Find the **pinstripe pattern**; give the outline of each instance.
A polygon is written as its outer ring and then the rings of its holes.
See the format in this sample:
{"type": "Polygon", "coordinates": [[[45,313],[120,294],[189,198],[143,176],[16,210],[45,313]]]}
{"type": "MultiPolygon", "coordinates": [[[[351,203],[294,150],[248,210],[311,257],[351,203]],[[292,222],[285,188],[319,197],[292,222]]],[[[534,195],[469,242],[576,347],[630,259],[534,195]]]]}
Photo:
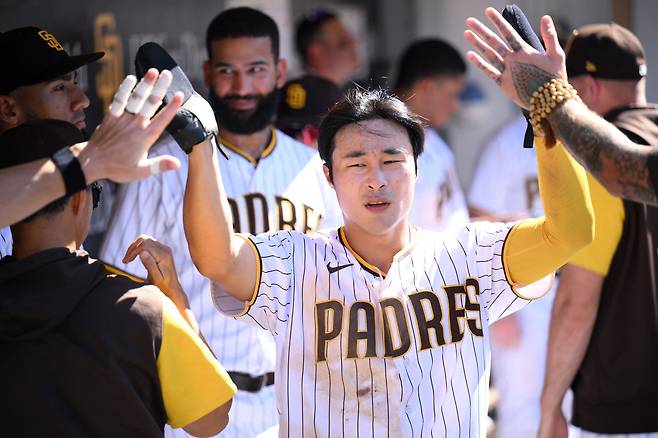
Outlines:
{"type": "Polygon", "coordinates": [[[12,254],[12,246],[13,242],[11,232],[9,227],[0,228],[0,258],[7,256],[12,254]]]}
{"type": "MultiPolygon", "coordinates": [[[[387,276],[373,275],[343,243],[337,230],[308,236],[293,232],[275,232],[251,237],[262,259],[260,290],[245,319],[261,327],[269,327],[277,345],[277,374],[287,376],[276,381],[281,436],[356,437],[390,436],[421,437],[484,437],[490,364],[488,324],[528,303],[516,295],[503,276],[501,254],[510,225],[479,223],[464,229],[455,236],[419,231],[413,243],[395,257],[387,276]],[[380,302],[393,299],[401,303],[408,328],[410,347],[403,355],[385,357],[384,319],[389,319],[380,302]],[[421,327],[411,298],[417,293],[428,293],[438,300],[440,324],[445,341],[441,344],[439,330],[427,330],[431,345],[423,350],[421,342],[421,327]],[[464,337],[453,342],[450,319],[453,314],[447,290],[458,285],[471,284],[479,282],[479,296],[473,285],[454,295],[454,309],[465,310],[455,329],[464,337]],[[350,338],[355,332],[374,333],[375,351],[367,358],[368,339],[350,338]],[[374,309],[374,318],[369,325],[366,311],[350,311],[356,303],[374,309]],[[334,321],[337,310],[318,312],[318,309],[342,308],[342,319],[334,321]],[[355,346],[359,357],[348,357],[349,346],[355,346]],[[331,274],[326,266],[345,266],[331,274]],[[336,329],[335,337],[321,341],[336,329]],[[322,351],[326,352],[326,360],[317,358],[322,351]]],[[[218,309],[236,316],[245,306],[213,285],[212,294],[218,309]]],[[[428,300],[420,303],[425,322],[435,316],[428,300]]],[[[547,284],[539,283],[534,294],[546,289],[547,284]]]]}
{"type": "Polygon", "coordinates": [[[469,217],[465,197],[455,169],[453,153],[449,147],[433,129],[427,127],[425,134],[424,151],[418,158],[418,176],[415,187],[414,201],[409,216],[409,222],[423,229],[434,231],[452,230],[457,232],[469,221],[469,217]]]}
{"type": "MultiPolygon", "coordinates": [[[[140,233],[148,234],[173,248],[175,265],[182,285],[189,297],[191,308],[197,319],[202,332],[225,369],[258,376],[274,370],[275,358],[275,346],[270,335],[243,322],[224,317],[216,311],[208,294],[209,281],[198,273],[190,258],[183,228],[182,208],[187,172],[187,157],[172,140],[157,145],[153,155],[171,154],[181,159],[182,167],[179,172],[169,172],[124,185],[119,190],[116,207],[100,253],[100,258],[136,275],[146,275],[139,261],[126,265],[121,262],[125,249],[140,233]]],[[[237,206],[240,216],[233,222],[241,227],[236,231],[249,232],[252,227],[258,232],[266,231],[259,201],[255,201],[254,224],[250,224],[246,193],[262,194],[268,204],[266,212],[270,229],[277,226],[279,210],[276,206],[276,196],[290,199],[296,207],[295,229],[304,230],[303,203],[324,218],[322,224],[335,225],[340,219],[335,196],[324,179],[317,155],[311,150],[277,131],[276,136],[277,143],[272,153],[262,159],[256,166],[237,154],[232,154],[231,160],[218,159],[223,182],[228,196],[237,206]]],[[[272,396],[262,392],[257,394],[239,392],[232,407],[229,425],[221,436],[234,437],[254,436],[276,423],[276,414],[272,396]]],[[[309,214],[308,227],[315,229],[318,225],[318,217],[309,214]]],[[[180,429],[175,436],[186,436],[180,429]]],[[[174,436],[169,428],[166,436],[174,436]]]]}

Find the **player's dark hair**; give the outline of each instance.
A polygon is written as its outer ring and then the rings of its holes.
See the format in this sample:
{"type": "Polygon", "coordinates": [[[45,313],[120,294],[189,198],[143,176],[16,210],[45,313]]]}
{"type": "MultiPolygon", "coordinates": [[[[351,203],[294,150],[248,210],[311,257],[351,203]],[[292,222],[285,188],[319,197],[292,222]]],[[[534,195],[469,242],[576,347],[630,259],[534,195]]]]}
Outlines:
{"type": "Polygon", "coordinates": [[[306,15],[297,23],[296,38],[296,49],[304,64],[307,64],[308,58],[308,48],[310,44],[317,40],[322,26],[325,22],[337,19],[337,15],[332,12],[322,9],[318,9],[306,15]]]}
{"type": "Polygon", "coordinates": [[[467,66],[463,58],[457,50],[450,44],[444,41],[437,39],[423,39],[411,44],[404,52],[398,64],[398,72],[394,88],[398,92],[409,89],[416,81],[429,77],[446,76],[453,76],[462,75],[466,73],[467,66]]]}
{"type": "Polygon", "coordinates": [[[206,36],[206,46],[209,60],[211,57],[211,42],[217,40],[228,38],[251,37],[266,37],[270,38],[273,54],[275,61],[279,59],[279,33],[278,28],[274,20],[267,15],[257,10],[246,7],[236,7],[224,11],[219,14],[212,20],[207,29],[206,36]]]}
{"type": "Polygon", "coordinates": [[[409,110],[404,103],[383,89],[375,89],[371,90],[356,88],[349,91],[346,97],[333,106],[322,121],[319,128],[318,151],[320,156],[329,169],[330,176],[332,179],[332,154],[335,147],[335,137],[339,130],[347,125],[356,124],[370,120],[380,119],[389,120],[400,125],[406,129],[412,148],[415,166],[417,171],[417,158],[423,152],[424,138],[424,131],[420,118],[409,110]]]}

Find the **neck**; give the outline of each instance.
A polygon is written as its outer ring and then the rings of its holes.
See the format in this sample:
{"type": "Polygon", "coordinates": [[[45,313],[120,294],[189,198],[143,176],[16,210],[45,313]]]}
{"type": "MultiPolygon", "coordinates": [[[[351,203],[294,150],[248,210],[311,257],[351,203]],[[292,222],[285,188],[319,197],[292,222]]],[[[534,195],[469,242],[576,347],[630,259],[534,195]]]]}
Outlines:
{"type": "Polygon", "coordinates": [[[272,126],[268,126],[262,130],[255,133],[244,135],[231,132],[224,129],[220,129],[220,138],[230,143],[252,157],[256,159],[260,157],[263,151],[270,141],[272,130],[272,126]]]}
{"type": "Polygon", "coordinates": [[[645,84],[644,80],[636,82],[628,81],[601,80],[605,84],[604,88],[605,92],[602,97],[600,106],[595,110],[599,115],[603,115],[616,108],[633,105],[636,106],[645,106],[647,103],[645,89],[645,84]]]}
{"type": "Polygon", "coordinates": [[[22,259],[45,250],[64,247],[74,252],[79,245],[75,238],[70,238],[75,234],[66,229],[53,225],[55,221],[48,221],[38,219],[30,223],[20,223],[12,226],[11,229],[14,240],[12,254],[16,259],[22,259]]]}
{"type": "Polygon", "coordinates": [[[410,228],[407,220],[403,220],[386,233],[381,235],[371,234],[365,229],[354,223],[346,223],[344,227],[345,235],[352,249],[362,258],[370,264],[376,267],[384,273],[388,272],[393,261],[394,256],[408,246],[411,240],[410,228]]]}

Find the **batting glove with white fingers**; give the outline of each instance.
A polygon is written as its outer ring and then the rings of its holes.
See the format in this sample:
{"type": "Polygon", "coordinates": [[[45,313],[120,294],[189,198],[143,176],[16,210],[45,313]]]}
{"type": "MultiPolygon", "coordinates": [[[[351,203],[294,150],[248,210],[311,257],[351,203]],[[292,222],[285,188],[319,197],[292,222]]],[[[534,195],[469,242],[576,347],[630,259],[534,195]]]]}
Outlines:
{"type": "MultiPolygon", "coordinates": [[[[182,92],[184,96],[183,105],[179,109],[171,122],[166,129],[172,136],[184,152],[188,154],[192,151],[193,147],[212,136],[218,146],[218,128],[213,109],[206,100],[197,93],[181,68],[163,47],[153,42],[144,43],[138,50],[135,59],[136,74],[140,77],[150,68],[155,68],[159,70],[169,70],[173,77],[172,82],[163,100],[165,104],[171,99],[176,92],[182,92]]],[[[222,148],[218,147],[221,153],[228,159],[228,155],[222,148]]]]}

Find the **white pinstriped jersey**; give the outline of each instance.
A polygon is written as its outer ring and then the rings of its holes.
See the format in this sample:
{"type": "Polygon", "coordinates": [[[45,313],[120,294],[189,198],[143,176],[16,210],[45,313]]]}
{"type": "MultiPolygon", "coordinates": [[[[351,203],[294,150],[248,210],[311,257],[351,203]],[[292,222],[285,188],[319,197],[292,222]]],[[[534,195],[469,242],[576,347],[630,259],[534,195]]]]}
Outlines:
{"type": "Polygon", "coordinates": [[[538,217],[543,215],[543,208],[538,186],[537,173],[537,163],[535,149],[527,149],[522,147],[524,135],[527,123],[524,117],[519,115],[500,130],[484,149],[473,178],[469,193],[469,203],[478,208],[497,214],[525,213],[530,217],[538,217]]]}
{"type": "MultiPolygon", "coordinates": [[[[514,292],[505,278],[501,253],[511,225],[480,222],[468,225],[455,235],[417,230],[412,244],[395,256],[388,275],[382,277],[350,248],[341,229],[317,233],[311,236],[293,232],[273,232],[249,238],[259,257],[259,276],[253,301],[246,305],[213,286],[213,298],[218,308],[227,314],[244,315],[244,319],[274,334],[277,347],[276,383],[280,436],[355,437],[363,436],[448,437],[485,437],[490,360],[488,324],[524,306],[527,301],[514,292]]],[[[550,282],[539,282],[519,292],[529,297],[542,296],[550,282]]]]}
{"type": "MultiPolygon", "coordinates": [[[[213,306],[209,292],[209,280],[199,274],[191,260],[183,228],[182,207],[188,169],[187,157],[170,137],[154,148],[152,155],[172,154],[181,160],[182,166],[178,172],[168,172],[124,185],[119,190],[115,211],[100,252],[101,259],[136,275],[147,276],[139,261],[126,265],[121,262],[125,250],[139,234],[149,234],[173,249],[174,260],[181,284],[188,295],[191,309],[197,318],[201,331],[225,369],[259,376],[275,369],[274,345],[271,336],[244,323],[221,315],[213,306]]],[[[324,226],[336,226],[343,221],[334,193],[325,180],[319,158],[314,151],[277,130],[275,135],[257,165],[233,150],[229,161],[222,157],[218,159],[222,180],[233,212],[235,229],[241,232],[261,232],[275,229],[316,230],[320,222],[324,226]]],[[[259,423],[260,418],[254,418],[253,411],[239,420],[233,411],[229,428],[238,420],[244,427],[259,423]]],[[[249,434],[243,430],[235,434],[225,431],[224,435],[241,436],[249,434]]],[[[259,409],[258,405],[254,405],[251,411],[259,409]]]]}
{"type": "Polygon", "coordinates": [[[432,128],[426,128],[425,133],[424,152],[418,157],[418,177],[415,188],[414,201],[409,216],[409,222],[429,231],[458,230],[470,221],[464,194],[456,173],[453,154],[449,147],[439,135],[432,128]]]}
{"type": "Polygon", "coordinates": [[[13,242],[10,227],[4,227],[0,229],[0,258],[7,256],[12,254],[12,248],[13,242]]]}

